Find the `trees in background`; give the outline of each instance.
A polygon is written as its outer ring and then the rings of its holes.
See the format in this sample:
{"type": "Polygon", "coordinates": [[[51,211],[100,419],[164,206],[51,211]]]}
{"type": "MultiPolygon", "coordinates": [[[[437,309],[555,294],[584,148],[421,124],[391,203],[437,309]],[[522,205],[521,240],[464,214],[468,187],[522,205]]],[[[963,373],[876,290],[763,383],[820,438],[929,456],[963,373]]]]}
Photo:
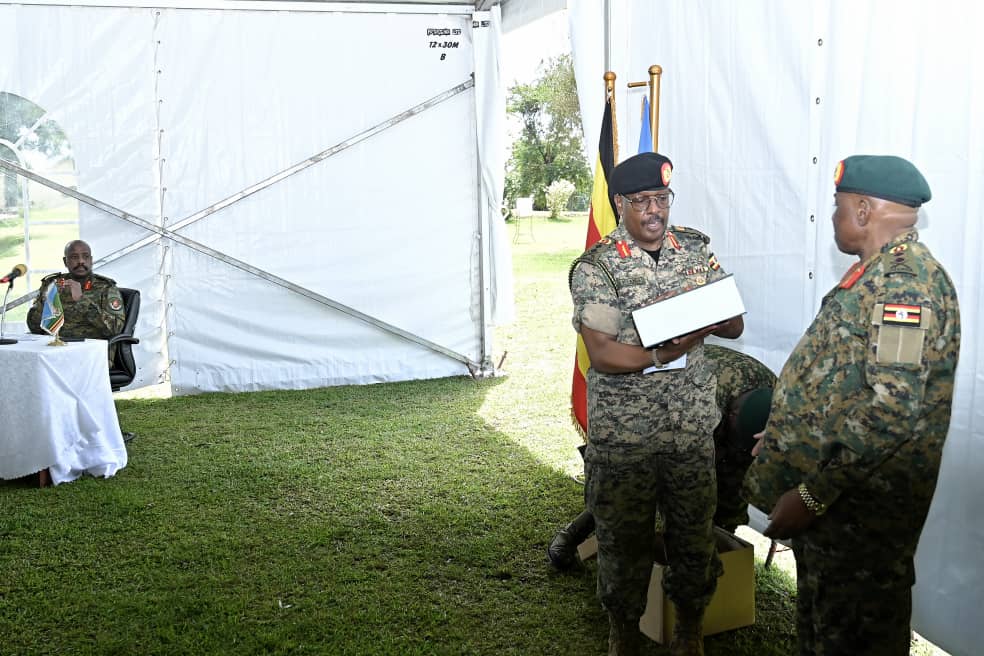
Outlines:
{"type": "Polygon", "coordinates": [[[513,143],[510,159],[507,163],[504,200],[506,207],[514,207],[516,198],[533,196],[535,210],[547,209],[546,191],[550,184],[561,179],[573,183],[576,195],[586,198],[590,194],[591,174],[583,149],[583,134],[571,55],[565,54],[548,60],[542,65],[540,77],[531,84],[517,84],[509,89],[507,111],[520,121],[521,132],[513,143]]]}
{"type": "MultiPolygon", "coordinates": [[[[72,156],[68,139],[59,124],[49,118],[48,114],[38,105],[18,95],[6,92],[0,92],[0,158],[20,164],[22,159],[13,151],[14,147],[21,153],[32,151],[39,153],[51,162],[72,156]]],[[[16,208],[20,204],[21,188],[16,175],[4,169],[0,173],[0,209],[16,208]]]]}

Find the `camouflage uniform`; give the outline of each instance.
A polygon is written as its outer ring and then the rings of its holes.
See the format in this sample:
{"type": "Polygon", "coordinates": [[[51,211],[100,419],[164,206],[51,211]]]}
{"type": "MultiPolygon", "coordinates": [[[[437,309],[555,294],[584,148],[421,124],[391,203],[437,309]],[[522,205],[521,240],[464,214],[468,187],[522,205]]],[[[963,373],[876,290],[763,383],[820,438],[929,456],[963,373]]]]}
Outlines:
{"type": "Polygon", "coordinates": [[[738,351],[717,345],[707,344],[703,349],[717,380],[716,403],[722,414],[722,419],[714,433],[716,455],[717,505],[713,523],[733,533],[737,526],[748,523],[747,500],[741,496],[742,481],[746,471],[753,459],[749,449],[741,447],[730,434],[731,422],[728,415],[735,410],[734,403],[743,393],[760,388],[773,388],[777,377],[768,367],[754,358],[738,351]]]}
{"type": "Polygon", "coordinates": [[[959,309],[953,283],[913,230],[894,239],[861,267],[856,265],[823,300],[819,313],[789,358],[780,375],[761,452],[745,478],[747,497],[760,508],[771,509],[780,495],[803,482],[815,499],[829,508],[793,541],[798,573],[798,625],[800,654],[908,654],[915,549],[932,499],[949,422],[960,337],[959,309]]]}
{"type": "MultiPolygon", "coordinates": [[[[82,297],[77,301],[73,301],[69,289],[63,288],[59,291],[65,319],[59,333],[60,337],[107,339],[118,334],[122,329],[125,322],[125,313],[122,297],[114,280],[97,274],[92,273],[86,280],[82,281],[82,297]]],[[[57,280],[70,278],[69,273],[56,273],[43,278],[39,292],[27,316],[27,324],[32,333],[45,334],[40,324],[45,292],[49,283],[57,284],[57,280]]],[[[114,353],[112,349],[109,355],[109,363],[113,361],[114,353]]]]}
{"type": "MultiPolygon", "coordinates": [[[[598,542],[598,596],[608,611],[631,622],[643,614],[655,550],[655,516],[659,502],[666,526],[665,541],[669,566],[663,583],[671,600],[702,608],[710,601],[721,569],[712,538],[712,520],[716,495],[712,433],[720,417],[714,398],[715,378],[704,355],[703,345],[698,344],[687,355],[687,368],[654,373],[604,374],[590,367],[587,378],[589,442],[585,452],[586,507],[595,516],[598,542]]],[[[619,342],[641,346],[630,312],[654,302],[657,297],[715,280],[725,275],[707,250],[708,237],[694,230],[669,226],[658,263],[638,246],[622,224],[571,264],[570,283],[574,307],[573,325],[577,331],[583,325],[616,337],[619,342]]]]}

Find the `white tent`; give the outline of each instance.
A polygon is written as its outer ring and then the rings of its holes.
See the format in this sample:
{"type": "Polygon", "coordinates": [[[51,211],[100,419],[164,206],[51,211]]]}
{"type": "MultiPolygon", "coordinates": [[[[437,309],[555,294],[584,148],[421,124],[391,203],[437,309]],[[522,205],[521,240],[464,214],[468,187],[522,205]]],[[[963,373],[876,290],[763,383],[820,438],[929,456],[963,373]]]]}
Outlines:
{"type": "MultiPolygon", "coordinates": [[[[0,90],[36,103],[69,136],[78,176],[78,189],[59,189],[80,202],[80,235],[92,244],[98,271],[142,292],[136,387],[169,379],[175,394],[290,388],[491,373],[492,326],[512,316],[511,266],[502,217],[504,92],[498,79],[499,7],[480,12],[472,4],[417,4],[238,2],[188,3],[18,3],[0,3],[0,90]]],[[[50,188],[55,182],[8,161],[0,165],[50,188]]]]}
{"type": "MultiPolygon", "coordinates": [[[[506,2],[502,20],[497,2],[317,3],[259,2],[0,2],[0,89],[41,106],[69,135],[78,176],[78,189],[60,189],[80,201],[80,230],[105,263],[99,270],[142,292],[138,386],[169,378],[176,393],[306,387],[491,372],[492,325],[511,316],[511,272],[498,207],[502,186],[503,93],[497,66],[500,23],[529,20],[558,6],[558,0],[506,2]]],[[[964,334],[953,420],[937,495],[919,550],[914,625],[919,632],[956,655],[977,653],[975,623],[984,604],[984,576],[977,566],[984,528],[971,501],[983,497],[984,392],[980,391],[981,257],[984,156],[984,45],[975,31],[984,15],[975,3],[946,0],[928,6],[913,0],[791,3],[766,0],[570,0],[571,32],[587,144],[594,148],[602,114],[602,72],[617,71],[621,153],[635,152],[642,90],[627,91],[623,82],[645,80],[651,63],[663,66],[660,147],[676,161],[674,221],[706,230],[720,259],[741,283],[749,310],[740,347],[778,369],[815,312],[820,298],[851,261],[834,250],[829,216],[833,165],[848,153],[895,153],[913,159],[930,179],[935,199],[923,210],[921,233],[954,278],[960,294],[964,334]]],[[[4,161],[0,167],[30,176],[17,162],[4,161]]]]}
{"type": "Polygon", "coordinates": [[[673,222],[707,231],[720,262],[739,280],[748,309],[745,334],[737,346],[778,370],[815,314],[820,300],[853,261],[834,248],[831,221],[834,167],[839,160],[854,153],[896,154],[913,160],[930,180],[934,198],[921,212],[919,232],[955,280],[961,305],[963,337],[952,421],[936,495],[917,555],[917,583],[914,593],[914,629],[955,655],[980,654],[977,630],[984,602],[984,572],[979,566],[984,527],[975,502],[984,496],[984,394],[980,339],[983,318],[981,256],[984,177],[984,43],[978,34],[984,12],[978,3],[945,1],[928,5],[910,0],[781,2],[768,0],[719,1],[571,0],[570,19],[575,64],[587,143],[595,148],[603,107],[603,72],[615,71],[622,158],[635,153],[640,125],[640,105],[645,89],[626,89],[626,81],[647,81],[650,64],[662,66],[659,149],[675,161],[673,222]]]}

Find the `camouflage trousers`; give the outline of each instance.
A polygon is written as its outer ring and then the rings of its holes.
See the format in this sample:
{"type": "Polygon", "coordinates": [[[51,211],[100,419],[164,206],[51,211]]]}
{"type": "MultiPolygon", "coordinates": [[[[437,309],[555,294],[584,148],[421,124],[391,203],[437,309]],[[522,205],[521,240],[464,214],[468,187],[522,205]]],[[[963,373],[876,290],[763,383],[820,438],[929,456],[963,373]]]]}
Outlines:
{"type": "Polygon", "coordinates": [[[700,609],[708,604],[723,570],[715,548],[712,523],[716,496],[713,443],[710,435],[660,433],[644,445],[597,446],[589,444],[585,452],[586,507],[595,516],[598,545],[598,597],[608,612],[631,621],[637,620],[645,610],[647,591],[657,547],[655,520],[658,512],[663,516],[667,568],[663,581],[665,593],[674,603],[700,609]]]}
{"type": "Polygon", "coordinates": [[[911,578],[904,573],[907,568],[905,563],[892,564],[891,545],[884,545],[883,562],[871,562],[870,558],[859,558],[849,551],[834,554],[805,537],[792,541],[797,569],[797,621],[799,656],[908,656],[910,652],[911,578]]]}

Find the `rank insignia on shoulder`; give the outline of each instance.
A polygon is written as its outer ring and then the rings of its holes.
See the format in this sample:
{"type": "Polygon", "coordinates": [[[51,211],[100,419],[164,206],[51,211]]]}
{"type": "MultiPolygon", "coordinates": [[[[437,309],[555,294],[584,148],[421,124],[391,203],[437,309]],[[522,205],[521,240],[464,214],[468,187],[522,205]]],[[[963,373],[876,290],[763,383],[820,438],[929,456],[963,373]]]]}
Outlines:
{"type": "Polygon", "coordinates": [[[620,257],[623,258],[629,257],[631,253],[630,248],[627,242],[623,240],[619,240],[621,241],[616,242],[616,249],[620,257]]]}
{"type": "Polygon", "coordinates": [[[122,309],[122,304],[121,300],[117,298],[113,298],[110,302],[110,308],[115,311],[122,309]]]}
{"type": "Polygon", "coordinates": [[[612,240],[608,237],[606,236],[599,240],[599,242],[606,245],[612,243],[612,240]]]}
{"type": "Polygon", "coordinates": [[[901,274],[916,275],[915,271],[911,265],[912,260],[911,253],[907,253],[908,244],[901,244],[889,250],[891,261],[885,275],[901,274]]]}
{"type": "Polygon", "coordinates": [[[720,269],[720,264],[716,258],[716,255],[712,253],[708,259],[708,266],[711,270],[716,271],[720,269]]]}
{"type": "Polygon", "coordinates": [[[865,267],[862,263],[857,263],[850,268],[844,276],[838,286],[841,289],[850,289],[863,275],[865,271],[865,267]]]}
{"type": "Polygon", "coordinates": [[[675,236],[672,232],[667,232],[666,235],[667,240],[672,248],[676,250],[680,250],[681,246],[679,242],[675,236]]]}
{"type": "Polygon", "coordinates": [[[885,303],[882,321],[884,325],[897,325],[918,327],[921,322],[922,308],[918,305],[910,305],[885,303]]]}

